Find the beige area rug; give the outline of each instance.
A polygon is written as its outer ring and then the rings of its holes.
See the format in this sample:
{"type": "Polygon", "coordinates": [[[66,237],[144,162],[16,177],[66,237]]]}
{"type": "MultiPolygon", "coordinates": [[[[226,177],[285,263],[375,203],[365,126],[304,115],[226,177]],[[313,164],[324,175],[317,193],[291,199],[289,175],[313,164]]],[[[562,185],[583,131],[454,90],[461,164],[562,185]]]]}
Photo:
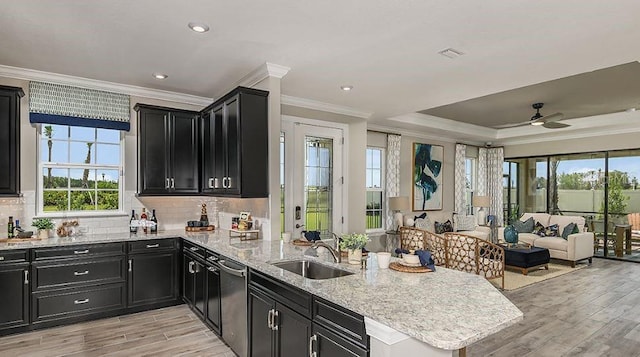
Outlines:
{"type": "MultiPolygon", "coordinates": [[[[540,268],[539,270],[530,270],[527,275],[523,275],[520,271],[509,269],[505,270],[504,286],[504,290],[514,290],[543,281],[559,276],[573,272],[586,267],[586,264],[580,264],[573,268],[569,265],[549,263],[549,269],[540,268]]],[[[501,278],[488,280],[500,289],[501,282],[501,278]]]]}

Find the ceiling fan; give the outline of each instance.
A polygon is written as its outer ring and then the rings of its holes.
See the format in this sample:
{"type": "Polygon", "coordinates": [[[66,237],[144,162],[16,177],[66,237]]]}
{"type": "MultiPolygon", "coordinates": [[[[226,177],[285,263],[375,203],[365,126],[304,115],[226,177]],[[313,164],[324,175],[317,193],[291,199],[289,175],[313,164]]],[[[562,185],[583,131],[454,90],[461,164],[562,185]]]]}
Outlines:
{"type": "Polygon", "coordinates": [[[568,124],[558,122],[564,118],[564,114],[559,112],[544,116],[540,112],[544,105],[544,103],[532,103],[532,108],[536,110],[536,113],[531,117],[529,121],[524,122],[520,123],[500,125],[494,128],[506,128],[522,126],[527,125],[542,126],[546,128],[552,129],[556,129],[565,128],[571,126],[568,124]]]}

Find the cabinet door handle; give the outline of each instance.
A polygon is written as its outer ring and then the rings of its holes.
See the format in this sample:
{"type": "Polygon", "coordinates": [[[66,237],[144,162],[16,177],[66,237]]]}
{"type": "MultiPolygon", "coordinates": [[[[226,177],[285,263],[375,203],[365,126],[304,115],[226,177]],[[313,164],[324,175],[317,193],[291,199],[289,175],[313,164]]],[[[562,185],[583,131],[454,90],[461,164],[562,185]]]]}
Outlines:
{"type": "Polygon", "coordinates": [[[226,188],[232,188],[231,177],[227,177],[227,184],[226,188]]]}
{"type": "Polygon", "coordinates": [[[29,272],[28,270],[24,270],[24,284],[27,285],[29,284],[29,277],[28,279],[29,272]]]}
{"type": "Polygon", "coordinates": [[[268,311],[268,316],[267,321],[268,327],[269,329],[273,329],[273,325],[272,321],[273,315],[274,310],[272,309],[268,311]]]}
{"type": "Polygon", "coordinates": [[[274,331],[278,331],[279,327],[278,324],[279,324],[278,320],[279,312],[278,310],[274,310],[273,317],[272,326],[273,324],[273,329],[274,331]]]}
{"type": "Polygon", "coordinates": [[[195,272],[193,268],[194,262],[192,261],[190,261],[188,265],[188,269],[189,273],[194,274],[195,272]]]}
{"type": "Polygon", "coordinates": [[[209,178],[208,181],[208,188],[214,188],[214,180],[213,178],[209,178]]]}
{"type": "Polygon", "coordinates": [[[317,335],[314,335],[310,337],[308,347],[309,353],[309,357],[316,357],[316,353],[314,350],[314,341],[317,341],[317,335]]]}
{"type": "Polygon", "coordinates": [[[227,182],[226,184],[227,177],[223,177],[222,180],[222,188],[227,188],[227,182]]]}
{"type": "Polygon", "coordinates": [[[128,262],[128,271],[131,272],[132,272],[132,259],[129,259],[128,262]]]}
{"type": "Polygon", "coordinates": [[[219,180],[216,176],[213,180],[214,184],[214,187],[212,188],[219,188],[219,180]]]}
{"type": "Polygon", "coordinates": [[[172,189],[175,188],[175,182],[174,178],[171,178],[171,187],[172,189]]]}
{"type": "Polygon", "coordinates": [[[158,248],[159,246],[159,244],[150,244],[146,245],[146,248],[158,248]]]}
{"type": "Polygon", "coordinates": [[[81,276],[89,274],[89,272],[90,271],[86,270],[82,272],[75,271],[74,274],[76,276],[81,276]]]}
{"type": "Polygon", "coordinates": [[[74,251],[74,254],[85,254],[89,253],[89,249],[84,249],[86,250],[78,251],[74,251]]]}
{"type": "Polygon", "coordinates": [[[4,261],[5,260],[4,256],[0,256],[0,261],[4,261]]]}
{"type": "Polygon", "coordinates": [[[166,183],[165,187],[166,189],[170,188],[170,179],[168,178],[166,178],[166,183]]]}
{"type": "Polygon", "coordinates": [[[82,300],[74,300],[74,304],[78,305],[80,304],[84,304],[89,302],[89,300],[90,299],[86,298],[82,300]]]}
{"type": "Polygon", "coordinates": [[[217,268],[213,267],[208,267],[207,269],[212,272],[218,272],[219,270],[217,268]]]}

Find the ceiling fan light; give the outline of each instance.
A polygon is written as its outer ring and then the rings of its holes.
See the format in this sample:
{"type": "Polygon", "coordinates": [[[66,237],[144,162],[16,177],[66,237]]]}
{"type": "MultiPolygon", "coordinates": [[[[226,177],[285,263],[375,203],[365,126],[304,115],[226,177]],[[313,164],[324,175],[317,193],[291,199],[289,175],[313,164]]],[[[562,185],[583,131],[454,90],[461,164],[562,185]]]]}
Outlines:
{"type": "Polygon", "coordinates": [[[541,121],[535,120],[537,121],[532,121],[530,124],[534,126],[541,126],[545,123],[542,121],[541,121]]]}

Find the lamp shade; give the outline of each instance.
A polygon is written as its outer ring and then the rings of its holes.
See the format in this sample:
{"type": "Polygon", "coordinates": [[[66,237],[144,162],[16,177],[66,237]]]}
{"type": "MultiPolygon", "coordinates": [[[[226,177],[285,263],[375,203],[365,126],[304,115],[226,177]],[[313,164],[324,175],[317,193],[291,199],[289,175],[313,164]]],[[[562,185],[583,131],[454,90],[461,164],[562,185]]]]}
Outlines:
{"type": "Polygon", "coordinates": [[[410,204],[409,197],[405,196],[400,196],[396,197],[390,197],[389,200],[389,209],[392,211],[408,211],[410,208],[410,204]]]}
{"type": "Polygon", "coordinates": [[[488,196],[474,196],[472,199],[472,206],[477,207],[489,207],[490,205],[490,197],[488,196]]]}

